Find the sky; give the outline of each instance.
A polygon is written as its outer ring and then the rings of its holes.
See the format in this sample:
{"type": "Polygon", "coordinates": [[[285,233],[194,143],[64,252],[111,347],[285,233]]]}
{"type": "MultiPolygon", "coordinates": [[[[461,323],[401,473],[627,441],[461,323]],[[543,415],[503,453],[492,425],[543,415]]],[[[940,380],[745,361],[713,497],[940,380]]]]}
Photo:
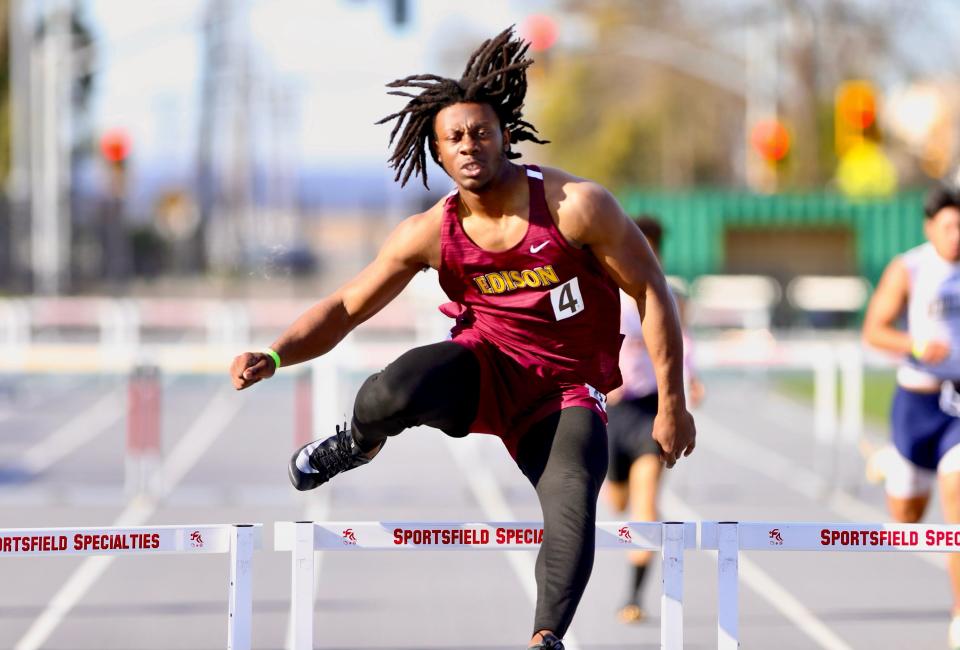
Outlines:
{"type": "MultiPolygon", "coordinates": [[[[550,3],[508,0],[461,1],[425,0],[413,3],[409,26],[398,30],[390,24],[386,0],[236,0],[232,4],[250,47],[257,106],[262,107],[261,137],[292,141],[297,159],[306,164],[351,164],[383,159],[390,127],[372,125],[375,121],[399,108],[403,100],[386,96],[384,84],[402,76],[424,72],[455,74],[465,62],[458,55],[456,63],[438,57],[438,52],[458,47],[467,51],[509,24],[521,22],[530,10],[550,3]]],[[[196,137],[201,66],[201,24],[206,3],[198,0],[88,0],[89,15],[97,34],[100,57],[94,122],[130,130],[134,145],[162,158],[179,159],[191,153],[196,137]]]]}

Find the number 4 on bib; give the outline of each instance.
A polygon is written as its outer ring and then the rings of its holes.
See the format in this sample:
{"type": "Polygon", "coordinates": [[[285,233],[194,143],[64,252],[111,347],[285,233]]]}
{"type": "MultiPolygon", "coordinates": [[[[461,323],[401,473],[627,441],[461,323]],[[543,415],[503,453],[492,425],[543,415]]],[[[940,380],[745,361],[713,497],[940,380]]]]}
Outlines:
{"type": "Polygon", "coordinates": [[[583,299],[579,289],[578,279],[575,276],[573,279],[551,290],[550,295],[551,302],[557,320],[563,320],[583,311],[584,307],[583,299]]]}

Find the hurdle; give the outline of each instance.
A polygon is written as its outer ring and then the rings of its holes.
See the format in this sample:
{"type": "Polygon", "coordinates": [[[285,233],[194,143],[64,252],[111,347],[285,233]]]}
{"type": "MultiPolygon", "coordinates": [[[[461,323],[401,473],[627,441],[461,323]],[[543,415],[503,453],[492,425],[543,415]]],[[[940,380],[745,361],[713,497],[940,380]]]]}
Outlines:
{"type": "MultiPolygon", "coordinates": [[[[275,522],[275,551],[291,551],[291,613],[293,650],[309,650],[313,648],[313,624],[315,551],[359,552],[370,551],[513,551],[538,549],[542,540],[543,522],[318,522],[275,522]]],[[[691,522],[603,522],[596,525],[596,548],[607,550],[662,550],[661,647],[668,650],[679,650],[683,644],[683,551],[697,547],[697,525],[691,522]]]]}
{"type": "Polygon", "coordinates": [[[262,524],[235,524],[226,525],[175,526],[171,525],[128,527],[82,528],[0,529],[0,557],[126,555],[187,554],[230,554],[227,645],[227,650],[251,650],[252,590],[252,551],[262,547],[262,524]]]}
{"type": "Polygon", "coordinates": [[[916,552],[960,552],[960,525],[942,525],[866,523],[712,522],[701,523],[701,550],[718,550],[718,649],[723,650],[739,649],[738,557],[740,551],[916,552]]]}
{"type": "Polygon", "coordinates": [[[147,492],[152,478],[160,464],[161,454],[162,381],[160,370],[157,366],[137,365],[131,373],[128,380],[127,401],[127,428],[125,462],[125,493],[131,496],[147,492]]]}

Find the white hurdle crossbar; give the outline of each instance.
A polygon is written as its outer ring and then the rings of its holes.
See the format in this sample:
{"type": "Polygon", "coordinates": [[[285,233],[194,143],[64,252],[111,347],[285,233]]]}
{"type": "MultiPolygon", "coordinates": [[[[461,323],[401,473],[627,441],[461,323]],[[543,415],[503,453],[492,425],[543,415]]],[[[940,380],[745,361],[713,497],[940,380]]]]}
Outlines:
{"type": "Polygon", "coordinates": [[[740,551],[924,552],[960,552],[960,525],[890,524],[886,523],[810,523],[759,522],[701,522],[701,550],[718,550],[718,649],[723,650],[739,649],[738,612],[738,557],[740,551]]]}
{"type": "Polygon", "coordinates": [[[232,524],[234,525],[160,526],[82,528],[0,529],[0,557],[51,556],[132,555],[230,553],[230,566],[227,650],[251,650],[252,592],[251,587],[253,550],[262,547],[262,524],[232,524]]]}
{"type": "MultiPolygon", "coordinates": [[[[292,552],[291,610],[293,650],[311,650],[313,646],[313,628],[315,551],[364,551],[485,550],[502,551],[538,549],[542,538],[542,522],[368,522],[276,522],[275,527],[275,550],[292,552]]],[[[683,645],[683,551],[697,547],[697,525],[690,522],[605,522],[597,524],[596,548],[623,550],[662,550],[661,647],[667,650],[679,650],[683,645]]]]}

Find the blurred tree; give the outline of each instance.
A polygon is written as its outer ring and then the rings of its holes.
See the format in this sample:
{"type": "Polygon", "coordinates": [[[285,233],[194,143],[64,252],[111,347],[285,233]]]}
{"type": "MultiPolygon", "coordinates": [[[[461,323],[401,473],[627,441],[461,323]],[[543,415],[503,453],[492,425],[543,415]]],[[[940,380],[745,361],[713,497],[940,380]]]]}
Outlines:
{"type": "MultiPolygon", "coordinates": [[[[826,126],[833,123],[832,99],[835,89],[843,80],[851,78],[876,78],[903,67],[904,63],[895,53],[894,31],[913,10],[905,3],[879,3],[861,6],[841,0],[781,0],[766,5],[770,13],[765,19],[777,22],[784,41],[782,66],[786,75],[791,81],[783,90],[779,99],[795,130],[798,144],[789,179],[792,186],[807,187],[822,185],[833,175],[837,161],[832,140],[821,137],[826,126]]],[[[762,11],[760,4],[754,6],[762,11]]]]}
{"type": "Polygon", "coordinates": [[[838,163],[833,150],[833,93],[838,82],[851,78],[885,80],[907,79],[916,71],[899,31],[904,25],[929,20],[933,9],[922,3],[854,3],[843,0],[744,0],[706,5],[698,0],[568,0],[564,5],[566,19],[560,21],[560,44],[552,49],[555,63],[535,90],[536,124],[553,144],[544,151],[551,162],[615,187],[624,183],[672,187],[695,184],[744,184],[748,150],[748,113],[758,108],[756,78],[760,79],[759,98],[767,113],[749,119],[779,118],[789,125],[794,144],[787,159],[778,165],[779,189],[818,187],[831,181],[838,163]],[[565,25],[580,33],[579,47],[569,47],[579,39],[563,37],[565,25]]]}
{"type": "Polygon", "coordinates": [[[538,89],[535,122],[545,137],[554,142],[543,151],[550,162],[614,188],[638,184],[678,187],[695,183],[718,184],[735,180],[728,160],[730,147],[738,145],[724,125],[742,115],[742,100],[724,89],[631,56],[623,56],[622,45],[626,26],[635,25],[661,30],[677,24],[675,4],[662,0],[644,3],[642,24],[632,3],[571,3],[572,10],[582,12],[596,30],[596,43],[584,51],[560,53],[538,89]]]}

